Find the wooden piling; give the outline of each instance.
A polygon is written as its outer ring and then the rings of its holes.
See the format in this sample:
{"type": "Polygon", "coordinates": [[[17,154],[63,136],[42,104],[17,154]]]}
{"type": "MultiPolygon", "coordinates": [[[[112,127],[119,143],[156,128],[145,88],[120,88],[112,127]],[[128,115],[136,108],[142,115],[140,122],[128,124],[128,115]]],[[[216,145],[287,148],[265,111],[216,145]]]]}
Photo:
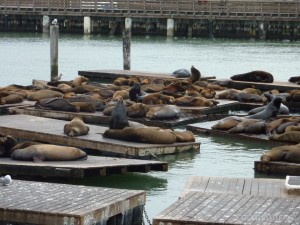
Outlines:
{"type": "Polygon", "coordinates": [[[59,30],[59,26],[57,25],[51,25],[50,28],[50,59],[51,71],[50,76],[51,74],[50,80],[54,82],[54,78],[58,76],[58,42],[59,30]]]}
{"type": "Polygon", "coordinates": [[[131,31],[132,19],[130,18],[125,18],[125,27],[123,30],[123,69],[126,70],[130,70],[130,60],[131,62],[130,57],[131,39],[131,31]]]}

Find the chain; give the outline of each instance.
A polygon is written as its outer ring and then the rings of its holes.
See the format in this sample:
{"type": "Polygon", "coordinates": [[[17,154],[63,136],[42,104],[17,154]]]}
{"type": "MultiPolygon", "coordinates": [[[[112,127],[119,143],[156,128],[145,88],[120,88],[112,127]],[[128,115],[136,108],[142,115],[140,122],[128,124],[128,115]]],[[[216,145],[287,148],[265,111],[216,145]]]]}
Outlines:
{"type": "MultiPolygon", "coordinates": [[[[152,225],[150,220],[148,216],[144,206],[143,207],[143,212],[147,221],[149,225],[152,225]]],[[[142,224],[145,225],[144,219],[143,218],[142,224]]]]}

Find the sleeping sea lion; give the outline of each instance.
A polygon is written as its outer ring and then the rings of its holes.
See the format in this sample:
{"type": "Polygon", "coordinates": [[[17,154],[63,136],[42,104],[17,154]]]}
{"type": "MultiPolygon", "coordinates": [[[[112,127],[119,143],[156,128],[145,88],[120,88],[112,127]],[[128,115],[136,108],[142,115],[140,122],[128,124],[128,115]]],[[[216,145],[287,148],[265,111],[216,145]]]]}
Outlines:
{"type": "Polygon", "coordinates": [[[69,102],[76,107],[79,107],[79,111],[82,112],[90,112],[92,113],[96,111],[95,105],[93,103],[89,102],[69,102]]]}
{"type": "Polygon", "coordinates": [[[83,151],[78,148],[72,147],[55,145],[47,144],[39,144],[37,145],[32,145],[23,149],[18,149],[13,152],[11,156],[12,159],[17,160],[31,161],[32,160],[36,162],[43,161],[63,161],[82,160],[87,158],[87,154],[83,151]]]}
{"type": "Polygon", "coordinates": [[[289,94],[286,99],[287,101],[291,101],[298,102],[300,101],[300,90],[292,90],[288,92],[289,94]]]}
{"type": "Polygon", "coordinates": [[[28,147],[32,145],[40,144],[44,144],[43,143],[34,141],[25,141],[23,142],[18,143],[13,147],[12,147],[8,153],[9,156],[11,156],[11,155],[14,151],[18,149],[22,149],[28,147]]]}
{"type": "Polygon", "coordinates": [[[263,122],[259,119],[249,119],[245,118],[244,120],[239,123],[234,127],[228,130],[229,133],[239,133],[244,132],[245,128],[249,126],[251,126],[259,122],[263,122]]]}
{"type": "Polygon", "coordinates": [[[232,80],[241,81],[255,82],[272,83],[274,79],[272,74],[264,71],[256,70],[257,71],[253,71],[246,73],[234,75],[230,77],[232,80]]]}
{"type": "Polygon", "coordinates": [[[81,118],[78,117],[74,117],[69,123],[65,124],[64,129],[64,133],[69,136],[72,137],[78,136],[87,135],[89,131],[89,127],[87,126],[86,125],[81,118]]]}
{"type": "Polygon", "coordinates": [[[236,98],[237,94],[241,92],[240,90],[234,89],[226,89],[216,94],[215,98],[218,99],[229,99],[236,100],[236,98]]]}
{"type": "Polygon", "coordinates": [[[300,131],[288,131],[290,132],[286,132],[282,134],[274,134],[268,138],[271,140],[280,141],[292,142],[295,143],[299,143],[300,141],[300,131]]]}
{"type": "Polygon", "coordinates": [[[106,101],[101,99],[95,98],[88,95],[75,95],[68,98],[67,99],[70,103],[77,102],[81,102],[92,103],[94,106],[96,110],[102,110],[106,108],[106,101]]]}
{"type": "Polygon", "coordinates": [[[250,94],[242,91],[238,93],[237,92],[236,99],[240,102],[263,102],[264,100],[265,99],[261,96],[256,94],[250,94]]]}
{"type": "Polygon", "coordinates": [[[227,117],[226,117],[220,120],[214,125],[211,127],[212,129],[221,130],[228,130],[236,126],[242,121],[246,118],[242,117],[236,116],[229,116],[227,117]]]}
{"type": "Polygon", "coordinates": [[[150,107],[146,115],[147,118],[152,119],[166,119],[175,118],[180,116],[180,108],[174,105],[160,105],[162,106],[158,106],[150,107]]]}
{"type": "Polygon", "coordinates": [[[38,90],[40,91],[32,92],[28,93],[27,98],[27,100],[32,101],[37,101],[43,99],[59,97],[63,97],[63,94],[61,92],[49,90],[38,90]]]}
{"type": "Polygon", "coordinates": [[[128,121],[128,119],[125,106],[124,107],[123,99],[119,99],[112,112],[109,121],[109,128],[112,129],[122,129],[129,126],[128,121]]]}
{"type": "Polygon", "coordinates": [[[72,84],[74,87],[78,87],[82,85],[83,85],[83,83],[87,82],[89,79],[83,76],[78,76],[74,78],[72,82],[72,84]]]}
{"type": "Polygon", "coordinates": [[[174,103],[175,99],[174,97],[158,93],[151,93],[142,98],[142,103],[145,104],[151,105],[160,104],[169,104],[174,103]]]}
{"type": "Polygon", "coordinates": [[[47,109],[57,110],[61,111],[78,112],[80,111],[80,108],[77,106],[73,105],[67,100],[63,98],[49,98],[47,99],[42,99],[37,101],[34,105],[36,108],[47,109]]]}
{"type": "Polygon", "coordinates": [[[218,104],[218,102],[214,100],[210,100],[203,97],[196,97],[188,96],[185,96],[175,99],[174,104],[180,106],[187,106],[204,107],[210,107],[214,105],[218,104]]]}
{"type": "Polygon", "coordinates": [[[127,107],[126,108],[127,116],[132,117],[145,117],[150,108],[151,107],[147,105],[142,103],[136,103],[131,106],[127,107]]]}
{"type": "Polygon", "coordinates": [[[264,110],[256,114],[248,116],[246,116],[247,118],[256,119],[265,119],[263,120],[269,119],[276,116],[278,113],[282,100],[282,98],[280,97],[275,97],[265,108],[264,110]]]}
{"type": "Polygon", "coordinates": [[[191,74],[187,69],[183,68],[181,69],[179,69],[173,72],[172,75],[176,77],[177,78],[187,78],[191,76],[191,74]]]}
{"type": "Polygon", "coordinates": [[[300,144],[296,144],[298,145],[293,145],[281,146],[275,147],[270,150],[261,156],[261,160],[262,162],[279,161],[284,161],[294,163],[300,163],[300,144]]]}
{"type": "Polygon", "coordinates": [[[290,126],[286,127],[285,132],[296,131],[300,131],[300,126],[299,125],[297,126],[290,126]]]}
{"type": "Polygon", "coordinates": [[[0,103],[1,105],[8,104],[12,104],[19,103],[23,102],[23,97],[19,96],[21,95],[13,94],[9,94],[8,96],[4,97],[1,98],[0,103]]]}
{"type": "Polygon", "coordinates": [[[125,99],[123,100],[128,99],[129,99],[129,91],[125,90],[118,90],[120,91],[116,91],[113,95],[113,100],[116,101],[120,98],[125,99]]]}
{"type": "Polygon", "coordinates": [[[176,138],[176,142],[195,142],[195,137],[193,133],[193,132],[187,130],[183,131],[176,130],[172,132],[175,134],[176,138]]]}
{"type": "Polygon", "coordinates": [[[158,127],[148,127],[136,128],[130,127],[126,127],[123,129],[110,129],[106,130],[103,134],[103,137],[108,138],[126,141],[137,142],[156,144],[171,144],[175,142],[176,140],[176,135],[170,130],[166,129],[162,129],[158,127]]]}

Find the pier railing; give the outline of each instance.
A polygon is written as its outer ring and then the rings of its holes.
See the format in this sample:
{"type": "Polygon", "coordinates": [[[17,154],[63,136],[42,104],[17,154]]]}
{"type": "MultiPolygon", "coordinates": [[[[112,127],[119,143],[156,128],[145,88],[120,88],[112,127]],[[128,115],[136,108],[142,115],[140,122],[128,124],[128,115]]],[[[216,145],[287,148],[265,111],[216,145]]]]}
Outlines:
{"type": "Polygon", "coordinates": [[[295,20],[299,21],[300,7],[300,0],[0,0],[0,14],[11,14],[15,13],[24,14],[43,14],[68,15],[113,16],[151,17],[193,18],[204,17],[215,17],[219,16],[224,17],[223,19],[235,17],[244,18],[254,17],[273,18],[278,18],[290,20],[295,20]]]}

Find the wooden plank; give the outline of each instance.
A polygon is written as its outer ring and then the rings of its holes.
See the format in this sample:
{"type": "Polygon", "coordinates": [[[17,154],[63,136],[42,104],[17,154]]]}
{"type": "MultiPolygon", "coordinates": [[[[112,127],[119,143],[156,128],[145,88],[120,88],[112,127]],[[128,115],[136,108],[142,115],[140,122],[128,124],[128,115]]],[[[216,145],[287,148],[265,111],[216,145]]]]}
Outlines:
{"type": "Polygon", "coordinates": [[[0,158],[0,174],[4,175],[9,174],[13,176],[28,176],[57,177],[63,177],[82,178],[92,176],[105,176],[115,174],[119,174],[129,172],[142,172],[146,173],[152,170],[157,171],[168,171],[168,164],[164,162],[149,160],[128,159],[124,158],[105,157],[101,156],[95,156],[89,155],[87,160],[77,161],[46,161],[38,163],[27,161],[17,161],[10,158],[0,158]],[[106,172],[101,172],[103,170],[106,172]]]}
{"type": "Polygon", "coordinates": [[[254,163],[254,167],[255,171],[264,173],[273,174],[292,175],[300,175],[300,164],[295,163],[291,163],[282,161],[264,162],[259,161],[255,161],[254,163]]]}
{"type": "Polygon", "coordinates": [[[0,220],[20,223],[43,224],[69,224],[70,220],[73,220],[75,224],[83,225],[92,220],[96,223],[102,222],[120,213],[124,213],[129,210],[145,204],[145,199],[146,195],[144,191],[137,191],[133,190],[92,187],[77,185],[70,185],[41,182],[37,182],[13,180],[11,185],[1,187],[0,198],[0,220]]]}
{"type": "Polygon", "coordinates": [[[88,134],[84,136],[74,137],[75,138],[69,137],[63,133],[63,128],[66,122],[64,121],[26,115],[9,115],[0,117],[0,132],[5,134],[14,136],[16,138],[21,138],[30,139],[52,143],[96,150],[106,153],[121,155],[127,157],[129,156],[141,158],[148,158],[155,155],[173,154],[189,150],[200,151],[200,142],[196,142],[176,143],[167,145],[165,144],[150,144],[131,142],[121,141],[102,137],[103,132],[108,128],[94,125],[89,125],[90,130],[88,134]]]}

